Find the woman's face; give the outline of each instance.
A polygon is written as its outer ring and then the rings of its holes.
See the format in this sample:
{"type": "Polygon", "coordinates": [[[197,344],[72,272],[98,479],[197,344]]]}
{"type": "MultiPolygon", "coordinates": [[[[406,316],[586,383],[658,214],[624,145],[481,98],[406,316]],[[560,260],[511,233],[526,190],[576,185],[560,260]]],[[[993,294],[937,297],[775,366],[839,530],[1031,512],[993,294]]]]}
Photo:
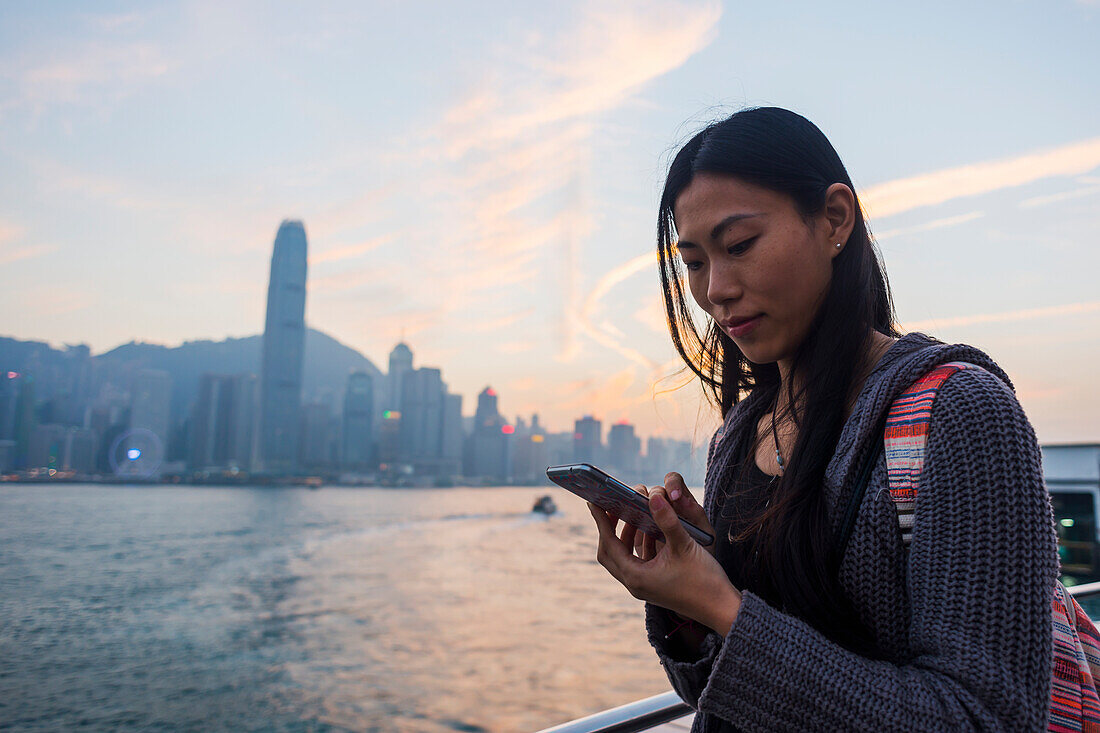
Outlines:
{"type": "Polygon", "coordinates": [[[845,242],[852,226],[838,228],[829,208],[812,221],[803,220],[790,197],[725,175],[698,173],[675,201],[674,216],[678,239],[677,249],[687,271],[688,284],[695,300],[733,340],[748,360],[758,364],[777,362],[785,372],[805,337],[831,282],[833,258],[841,251],[834,243],[845,242]]]}

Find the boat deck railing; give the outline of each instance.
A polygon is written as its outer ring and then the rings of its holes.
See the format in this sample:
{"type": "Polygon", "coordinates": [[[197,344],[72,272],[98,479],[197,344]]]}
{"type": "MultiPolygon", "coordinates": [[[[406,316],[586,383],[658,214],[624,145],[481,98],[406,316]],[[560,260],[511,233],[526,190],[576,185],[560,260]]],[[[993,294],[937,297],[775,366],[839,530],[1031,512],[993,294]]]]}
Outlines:
{"type": "MultiPolygon", "coordinates": [[[[541,733],[635,733],[641,731],[687,731],[690,727],[690,721],[693,711],[675,692],[669,691],[543,730],[541,733]]],[[[1093,618],[1100,618],[1100,581],[1069,587],[1069,591],[1093,618]]]]}

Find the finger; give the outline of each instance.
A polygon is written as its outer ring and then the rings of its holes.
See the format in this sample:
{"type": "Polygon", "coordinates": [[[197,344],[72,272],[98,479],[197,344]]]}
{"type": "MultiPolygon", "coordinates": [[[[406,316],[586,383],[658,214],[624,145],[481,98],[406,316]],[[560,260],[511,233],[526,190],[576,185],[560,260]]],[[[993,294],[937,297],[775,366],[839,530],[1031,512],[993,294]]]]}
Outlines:
{"type": "Polygon", "coordinates": [[[616,535],[616,527],[618,520],[599,507],[589,502],[589,509],[597,524],[599,535],[599,541],[597,551],[597,558],[604,567],[615,577],[621,581],[621,573],[619,569],[629,559],[633,559],[633,549],[625,547],[616,535]]]}
{"type": "Polygon", "coordinates": [[[632,554],[635,552],[638,542],[637,538],[639,534],[636,527],[629,523],[625,523],[622,532],[619,538],[623,546],[632,554]]]}
{"type": "Polygon", "coordinates": [[[653,538],[648,535],[643,534],[643,547],[640,556],[645,560],[649,560],[656,556],[658,549],[658,542],[653,538]]]}
{"type": "Polygon", "coordinates": [[[649,491],[647,487],[643,484],[639,484],[632,487],[635,491],[643,495],[648,497],[649,491]]]}
{"type": "Polygon", "coordinates": [[[664,534],[666,542],[674,551],[681,551],[689,547],[693,541],[679,520],[678,516],[668,500],[663,490],[655,490],[650,497],[650,510],[655,522],[664,534]]]}
{"type": "Polygon", "coordinates": [[[593,503],[587,502],[590,512],[595,520],[601,537],[605,537],[609,534],[614,537],[617,519],[593,503]]]}
{"type": "Polygon", "coordinates": [[[702,507],[695,499],[687,487],[682,475],[671,471],[665,477],[665,488],[671,504],[679,516],[698,526],[709,526],[709,521],[702,507]]]}

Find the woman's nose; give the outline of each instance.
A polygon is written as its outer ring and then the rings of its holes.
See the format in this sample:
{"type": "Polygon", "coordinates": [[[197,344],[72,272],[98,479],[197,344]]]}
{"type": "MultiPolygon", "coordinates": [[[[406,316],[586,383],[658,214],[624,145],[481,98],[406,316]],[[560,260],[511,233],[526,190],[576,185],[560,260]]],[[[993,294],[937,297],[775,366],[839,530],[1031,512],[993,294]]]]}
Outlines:
{"type": "Polygon", "coordinates": [[[740,298],[743,290],[739,279],[733,267],[726,265],[716,265],[711,267],[707,292],[708,300],[715,304],[719,304],[740,298]]]}

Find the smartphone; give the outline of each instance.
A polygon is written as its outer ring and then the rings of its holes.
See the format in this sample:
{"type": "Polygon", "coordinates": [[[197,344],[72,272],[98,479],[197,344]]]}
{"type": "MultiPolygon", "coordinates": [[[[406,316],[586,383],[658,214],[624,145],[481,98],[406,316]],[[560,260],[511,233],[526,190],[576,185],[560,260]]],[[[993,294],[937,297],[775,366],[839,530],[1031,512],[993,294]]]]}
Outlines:
{"type": "MultiPolygon", "coordinates": [[[[664,541],[664,536],[652,518],[647,497],[599,469],[589,464],[582,463],[551,466],[546,469],[548,478],[569,491],[615,515],[659,541],[664,541]]],[[[703,546],[712,545],[714,537],[681,517],[680,522],[690,536],[703,546]]]]}

